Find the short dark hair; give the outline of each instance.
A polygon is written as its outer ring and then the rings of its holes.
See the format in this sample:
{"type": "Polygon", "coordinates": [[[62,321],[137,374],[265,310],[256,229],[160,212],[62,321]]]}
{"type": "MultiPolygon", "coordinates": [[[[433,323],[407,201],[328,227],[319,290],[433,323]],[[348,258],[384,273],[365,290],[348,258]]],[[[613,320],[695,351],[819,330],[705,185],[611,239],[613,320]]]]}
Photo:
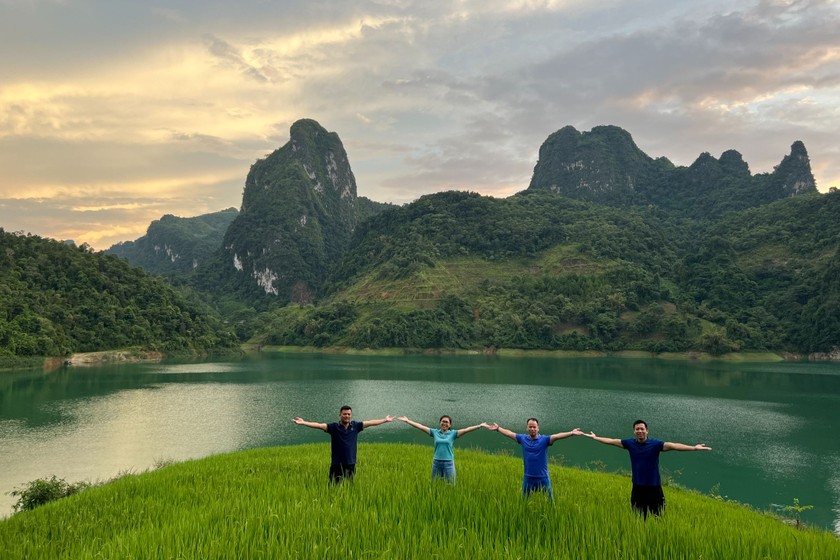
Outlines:
{"type": "Polygon", "coordinates": [[[447,415],[442,415],[439,420],[439,422],[443,420],[444,418],[448,418],[450,422],[450,424],[452,424],[452,420],[451,416],[447,415]]]}
{"type": "Polygon", "coordinates": [[[352,408],[348,405],[345,405],[340,408],[340,413],[346,410],[351,410],[352,412],[352,408]]]}
{"type": "Polygon", "coordinates": [[[539,426],[539,422],[537,418],[531,417],[526,420],[526,425],[531,421],[533,421],[537,423],[539,426]]]}
{"type": "Polygon", "coordinates": [[[635,428],[635,426],[639,424],[643,424],[647,430],[648,428],[648,424],[644,420],[638,419],[633,423],[633,428],[635,428]]]}

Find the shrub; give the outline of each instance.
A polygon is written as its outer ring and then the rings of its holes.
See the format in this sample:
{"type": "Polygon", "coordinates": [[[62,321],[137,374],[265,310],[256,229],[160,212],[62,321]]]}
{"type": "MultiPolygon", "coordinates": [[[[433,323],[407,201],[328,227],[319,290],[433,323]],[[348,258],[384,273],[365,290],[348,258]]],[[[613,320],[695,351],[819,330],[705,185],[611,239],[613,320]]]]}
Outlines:
{"type": "Polygon", "coordinates": [[[13,506],[15,512],[31,510],[52,501],[75,494],[90,486],[90,484],[86,482],[69,483],[53,475],[50,479],[37,479],[29,482],[21,487],[10,492],[9,495],[19,498],[13,506]]]}

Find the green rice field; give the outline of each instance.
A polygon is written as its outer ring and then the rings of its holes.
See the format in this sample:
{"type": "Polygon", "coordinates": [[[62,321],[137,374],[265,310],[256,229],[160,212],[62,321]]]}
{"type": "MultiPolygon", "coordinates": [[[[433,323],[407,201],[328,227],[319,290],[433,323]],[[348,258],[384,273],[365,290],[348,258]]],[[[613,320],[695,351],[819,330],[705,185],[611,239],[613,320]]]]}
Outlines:
{"type": "Polygon", "coordinates": [[[4,559],[177,559],[268,558],[322,559],[337,558],[414,559],[524,558],[661,559],[840,559],[840,540],[829,532],[797,529],[772,516],[740,505],[666,486],[666,515],[645,521],[629,509],[630,481],[628,477],[550,465],[555,501],[543,495],[521,497],[522,462],[518,457],[456,448],[457,486],[430,481],[432,446],[396,444],[360,444],[356,480],[336,487],[328,486],[329,444],[254,449],[175,464],[147,473],[128,476],[0,521],[0,555],[4,559]]]}

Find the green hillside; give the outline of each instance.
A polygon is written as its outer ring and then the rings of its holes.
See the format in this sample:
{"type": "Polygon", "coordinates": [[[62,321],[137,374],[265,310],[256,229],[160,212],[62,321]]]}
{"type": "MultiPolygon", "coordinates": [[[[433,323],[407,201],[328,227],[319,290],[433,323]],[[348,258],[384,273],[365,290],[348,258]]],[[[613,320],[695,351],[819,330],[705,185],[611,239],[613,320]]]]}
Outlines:
{"type": "Polygon", "coordinates": [[[0,229],[0,358],[35,356],[65,356],[72,353],[136,347],[176,353],[202,353],[214,350],[235,348],[238,344],[233,334],[196,302],[192,302],[165,282],[115,257],[91,251],[87,246],[77,247],[31,235],[10,234],[0,229]]]}
{"type": "Polygon", "coordinates": [[[430,445],[360,444],[356,482],[332,488],[327,483],[329,443],[281,448],[257,449],[172,465],[146,474],[126,477],[0,521],[0,547],[6,559],[179,558],[401,558],[536,558],[660,559],[689,558],[705,560],[743,558],[820,560],[840,556],[840,541],[830,533],[795,528],[744,506],[666,486],[667,511],[663,517],[645,521],[629,508],[630,480],[626,477],[549,465],[556,498],[551,502],[542,495],[521,498],[522,459],[467,450],[457,450],[458,483],[455,487],[429,481],[430,445]]]}
{"type": "Polygon", "coordinates": [[[840,230],[840,194],[799,196],[736,214],[718,222],[670,218],[657,209],[620,209],[574,200],[546,192],[527,191],[503,200],[462,192],[438,193],[372,218],[359,226],[350,250],[332,275],[325,298],[313,306],[289,306],[265,315],[254,341],[268,345],[437,348],[501,348],[663,352],[699,351],[717,354],[739,351],[827,352],[840,344],[840,328],[836,294],[840,291],[837,249],[840,230]]]}
{"type": "Polygon", "coordinates": [[[234,207],[222,211],[189,218],[166,215],[150,224],[145,235],[134,241],[128,241],[114,245],[104,252],[126,259],[131,265],[141,267],[148,272],[161,275],[186,274],[203,264],[213,257],[220,247],[226,230],[239,213],[234,207]]]}

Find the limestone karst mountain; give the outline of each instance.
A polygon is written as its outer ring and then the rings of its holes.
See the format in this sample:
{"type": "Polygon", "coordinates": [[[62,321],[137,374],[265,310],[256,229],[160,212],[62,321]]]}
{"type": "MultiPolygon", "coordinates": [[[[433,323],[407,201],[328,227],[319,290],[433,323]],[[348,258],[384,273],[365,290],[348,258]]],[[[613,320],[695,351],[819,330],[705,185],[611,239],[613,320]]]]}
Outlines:
{"type": "Polygon", "coordinates": [[[708,153],[703,153],[689,167],[676,167],[666,158],[653,159],[638,148],[628,132],[616,126],[598,126],[587,132],[579,132],[574,127],[566,126],[548,137],[541,147],[529,189],[549,190],[568,197],[615,206],[657,206],[683,216],[694,217],[718,217],[730,211],[746,209],[784,198],[817,192],[806,149],[801,141],[794,142],[790,152],[772,172],[752,175],[741,154],[734,150],[726,150],[718,160],[708,153]]]}

